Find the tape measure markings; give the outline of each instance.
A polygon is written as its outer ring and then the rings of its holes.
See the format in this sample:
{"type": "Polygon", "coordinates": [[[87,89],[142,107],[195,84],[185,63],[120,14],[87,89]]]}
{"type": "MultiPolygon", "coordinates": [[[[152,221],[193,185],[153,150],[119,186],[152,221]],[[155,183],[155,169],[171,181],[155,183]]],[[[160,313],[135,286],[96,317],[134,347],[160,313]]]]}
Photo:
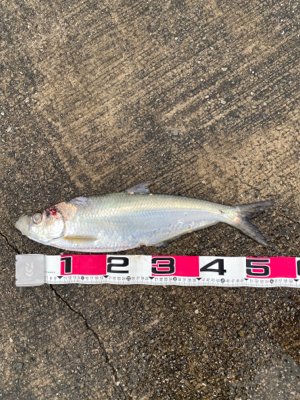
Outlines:
{"type": "Polygon", "coordinates": [[[219,257],[197,256],[157,256],[131,255],[127,256],[113,254],[115,255],[71,255],[55,256],[33,255],[16,255],[16,286],[36,286],[44,283],[55,284],[81,283],[86,284],[101,284],[105,283],[114,284],[179,285],[184,286],[225,286],[232,287],[243,286],[266,287],[286,286],[291,287],[300,287],[300,258],[290,257],[219,257]]]}

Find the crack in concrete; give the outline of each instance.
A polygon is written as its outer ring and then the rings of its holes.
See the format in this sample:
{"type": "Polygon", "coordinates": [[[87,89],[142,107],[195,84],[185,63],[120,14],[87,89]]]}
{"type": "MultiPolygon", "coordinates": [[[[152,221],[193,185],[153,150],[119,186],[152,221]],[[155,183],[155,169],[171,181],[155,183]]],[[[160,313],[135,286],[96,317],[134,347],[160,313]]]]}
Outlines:
{"type": "Polygon", "coordinates": [[[247,186],[257,192],[260,192],[264,187],[262,189],[254,186],[248,183],[243,181],[238,175],[238,174],[237,172],[236,177],[240,183],[241,183],[247,186]]]}
{"type": "Polygon", "coordinates": [[[6,236],[0,231],[0,236],[4,238],[4,239],[10,248],[11,247],[17,254],[21,254],[21,253],[16,247],[11,244],[6,236]]]}
{"type": "Polygon", "coordinates": [[[91,331],[93,335],[96,339],[99,344],[99,345],[102,350],[105,361],[110,368],[112,372],[113,380],[116,387],[120,390],[123,395],[125,400],[128,398],[125,394],[122,386],[118,380],[117,372],[111,363],[105,348],[99,337],[92,327],[89,324],[86,317],[79,311],[75,310],[56,290],[53,286],[54,285],[49,284],[51,288],[55,294],[71,311],[80,316],[83,320],[87,329],[87,330],[91,331]]]}

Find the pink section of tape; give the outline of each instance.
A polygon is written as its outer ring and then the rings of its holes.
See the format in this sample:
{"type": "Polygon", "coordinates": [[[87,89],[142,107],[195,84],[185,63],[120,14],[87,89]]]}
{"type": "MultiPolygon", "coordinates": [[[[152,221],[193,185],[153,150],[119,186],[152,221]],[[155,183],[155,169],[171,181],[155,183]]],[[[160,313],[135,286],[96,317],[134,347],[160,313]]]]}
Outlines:
{"type": "Polygon", "coordinates": [[[247,267],[247,278],[258,278],[262,279],[283,278],[297,278],[297,274],[296,261],[294,257],[277,257],[265,258],[263,257],[259,258],[247,257],[248,264],[247,267]],[[251,268],[249,263],[249,262],[251,262],[251,268]]]}
{"type": "Polygon", "coordinates": [[[152,256],[152,276],[167,276],[190,277],[199,277],[199,257],[195,256],[152,256]]]}
{"type": "Polygon", "coordinates": [[[61,275],[106,275],[106,255],[96,255],[98,256],[90,255],[65,255],[61,257],[61,275]]]}

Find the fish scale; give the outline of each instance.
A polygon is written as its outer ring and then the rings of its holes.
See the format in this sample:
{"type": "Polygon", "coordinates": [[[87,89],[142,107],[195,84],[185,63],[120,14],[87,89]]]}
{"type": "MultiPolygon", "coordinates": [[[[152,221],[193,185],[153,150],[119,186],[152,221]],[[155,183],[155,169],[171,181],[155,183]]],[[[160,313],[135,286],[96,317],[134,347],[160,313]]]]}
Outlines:
{"type": "Polygon", "coordinates": [[[248,219],[254,214],[261,212],[273,203],[268,201],[239,206],[226,206],[202,200],[180,196],[175,196],[159,194],[151,194],[148,189],[148,184],[141,184],[124,192],[92,197],[79,197],[67,202],[60,203],[43,212],[43,214],[37,213],[33,217],[23,216],[17,221],[16,226],[24,234],[30,238],[44,244],[67,250],[93,252],[114,252],[143,246],[158,245],[176,238],[184,234],[223,222],[236,227],[252,238],[265,245],[267,244],[255,226],[250,223],[248,219]]]}

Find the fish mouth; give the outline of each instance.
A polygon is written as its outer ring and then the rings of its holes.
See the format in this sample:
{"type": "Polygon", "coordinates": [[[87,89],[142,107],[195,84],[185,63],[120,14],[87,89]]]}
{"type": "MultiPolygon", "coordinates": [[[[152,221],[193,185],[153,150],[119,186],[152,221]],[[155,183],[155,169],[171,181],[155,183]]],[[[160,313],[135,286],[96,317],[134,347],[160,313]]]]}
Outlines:
{"type": "Polygon", "coordinates": [[[22,234],[32,240],[39,241],[38,233],[37,233],[32,229],[34,228],[32,225],[32,220],[31,216],[23,215],[22,216],[21,215],[17,221],[16,220],[15,226],[22,234]]]}
{"type": "Polygon", "coordinates": [[[26,215],[21,215],[17,221],[16,220],[15,226],[23,235],[33,240],[37,240],[35,232],[32,232],[31,221],[31,217],[26,215]]]}

